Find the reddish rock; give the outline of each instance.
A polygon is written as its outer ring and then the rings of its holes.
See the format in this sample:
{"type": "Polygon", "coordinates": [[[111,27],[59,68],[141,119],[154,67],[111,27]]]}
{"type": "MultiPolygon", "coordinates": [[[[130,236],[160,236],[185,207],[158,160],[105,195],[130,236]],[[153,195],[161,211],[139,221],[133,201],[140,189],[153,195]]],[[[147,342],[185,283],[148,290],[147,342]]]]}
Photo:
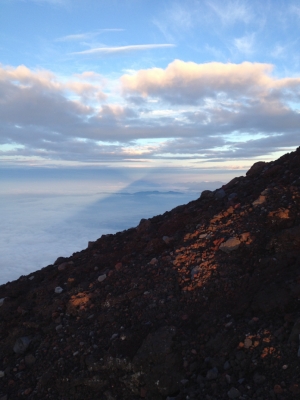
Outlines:
{"type": "Polygon", "coordinates": [[[259,206],[265,203],[266,201],[266,196],[261,195],[251,204],[255,207],[259,206]]]}
{"type": "Polygon", "coordinates": [[[231,238],[230,238],[225,242],[221,243],[219,249],[228,254],[238,249],[241,243],[240,240],[234,237],[231,238]]]}
{"type": "Polygon", "coordinates": [[[115,266],[116,271],[120,271],[121,270],[123,265],[122,262],[118,262],[115,266]]]}
{"type": "Polygon", "coordinates": [[[289,391],[294,395],[299,395],[300,393],[300,385],[296,383],[294,383],[289,387],[289,391]]]}
{"type": "Polygon", "coordinates": [[[283,390],[281,386],[277,384],[275,385],[273,390],[275,394],[282,394],[283,392],[283,390]]]}

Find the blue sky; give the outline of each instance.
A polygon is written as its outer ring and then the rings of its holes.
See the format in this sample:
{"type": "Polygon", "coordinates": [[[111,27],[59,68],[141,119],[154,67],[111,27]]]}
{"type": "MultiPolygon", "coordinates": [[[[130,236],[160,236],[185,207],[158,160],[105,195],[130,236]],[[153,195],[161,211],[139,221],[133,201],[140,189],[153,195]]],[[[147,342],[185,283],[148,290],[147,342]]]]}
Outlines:
{"type": "Polygon", "coordinates": [[[299,146],[300,106],[300,1],[242,1],[188,0],[184,1],[110,0],[0,0],[0,166],[22,168],[29,165],[55,167],[158,168],[162,171],[171,169],[218,170],[246,170],[254,161],[272,159],[299,146]]]}

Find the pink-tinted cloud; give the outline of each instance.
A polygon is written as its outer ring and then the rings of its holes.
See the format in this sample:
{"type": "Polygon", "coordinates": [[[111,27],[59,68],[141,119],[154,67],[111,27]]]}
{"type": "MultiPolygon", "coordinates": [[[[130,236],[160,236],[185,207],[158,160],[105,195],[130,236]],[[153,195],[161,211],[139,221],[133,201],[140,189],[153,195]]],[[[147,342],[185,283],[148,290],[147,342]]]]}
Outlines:
{"type": "Polygon", "coordinates": [[[203,64],[199,64],[192,62],[186,62],[179,60],[175,60],[164,69],[160,68],[153,68],[145,70],[141,70],[131,75],[125,74],[121,78],[124,95],[138,94],[144,97],[156,97],[174,104],[195,104],[206,98],[216,98],[219,94],[229,98],[240,98],[241,100],[245,97],[254,98],[266,98],[274,95],[285,96],[284,90],[291,90],[298,94],[300,86],[300,78],[286,78],[278,79],[271,76],[273,66],[269,64],[245,62],[238,64],[214,62],[203,64]]]}
{"type": "MultiPolygon", "coordinates": [[[[75,76],[66,82],[49,71],[34,71],[24,66],[14,67],[0,67],[0,143],[3,157],[41,157],[45,159],[85,162],[109,162],[142,157],[149,160],[166,159],[237,159],[247,155],[251,157],[281,148],[287,143],[291,146],[297,146],[299,141],[300,115],[296,108],[300,98],[300,79],[296,77],[273,78],[271,65],[258,63],[226,64],[219,63],[199,64],[176,60],[165,69],[141,70],[131,75],[122,76],[121,82],[124,93],[128,95],[128,104],[115,90],[104,94],[102,76],[90,71],[75,76]]],[[[106,81],[108,87],[112,81],[106,81]]]]}

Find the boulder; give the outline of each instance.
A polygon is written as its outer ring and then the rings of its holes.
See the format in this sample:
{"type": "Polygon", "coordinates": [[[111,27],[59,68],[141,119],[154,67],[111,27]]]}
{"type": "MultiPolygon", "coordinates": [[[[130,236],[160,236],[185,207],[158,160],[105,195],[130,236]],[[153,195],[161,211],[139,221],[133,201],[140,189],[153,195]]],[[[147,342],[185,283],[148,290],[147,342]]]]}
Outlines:
{"type": "Polygon", "coordinates": [[[251,176],[259,175],[262,171],[266,165],[266,163],[261,161],[254,163],[251,168],[247,171],[246,176],[253,177],[251,176]]]}

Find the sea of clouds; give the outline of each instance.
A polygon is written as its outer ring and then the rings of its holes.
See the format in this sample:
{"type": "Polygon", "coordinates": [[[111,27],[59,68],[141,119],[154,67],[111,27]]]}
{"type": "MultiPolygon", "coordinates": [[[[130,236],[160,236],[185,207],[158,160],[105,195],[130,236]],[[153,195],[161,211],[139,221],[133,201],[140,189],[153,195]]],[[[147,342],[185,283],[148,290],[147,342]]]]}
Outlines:
{"type": "Polygon", "coordinates": [[[18,279],[20,275],[25,275],[54,262],[58,256],[70,256],[73,252],[82,250],[87,247],[89,241],[93,241],[105,234],[121,231],[137,225],[142,218],[148,218],[164,212],[193,199],[191,194],[150,194],[145,194],[77,195],[14,195],[0,196],[0,205],[3,215],[1,219],[0,246],[1,259],[0,264],[1,275],[0,284],[13,280],[18,279]]]}
{"type": "Polygon", "coordinates": [[[213,189],[220,186],[222,182],[207,182],[192,188],[181,191],[169,187],[144,180],[135,181],[125,185],[112,180],[110,185],[103,179],[78,176],[75,180],[69,177],[49,176],[22,176],[22,173],[17,173],[18,179],[12,174],[6,174],[7,179],[1,178],[0,197],[1,223],[0,238],[0,284],[17,279],[22,275],[26,275],[52,263],[60,256],[69,257],[73,253],[86,248],[89,241],[94,241],[104,234],[113,233],[137,226],[142,218],[148,218],[169,211],[175,207],[196,199],[204,189],[213,189]]]}

